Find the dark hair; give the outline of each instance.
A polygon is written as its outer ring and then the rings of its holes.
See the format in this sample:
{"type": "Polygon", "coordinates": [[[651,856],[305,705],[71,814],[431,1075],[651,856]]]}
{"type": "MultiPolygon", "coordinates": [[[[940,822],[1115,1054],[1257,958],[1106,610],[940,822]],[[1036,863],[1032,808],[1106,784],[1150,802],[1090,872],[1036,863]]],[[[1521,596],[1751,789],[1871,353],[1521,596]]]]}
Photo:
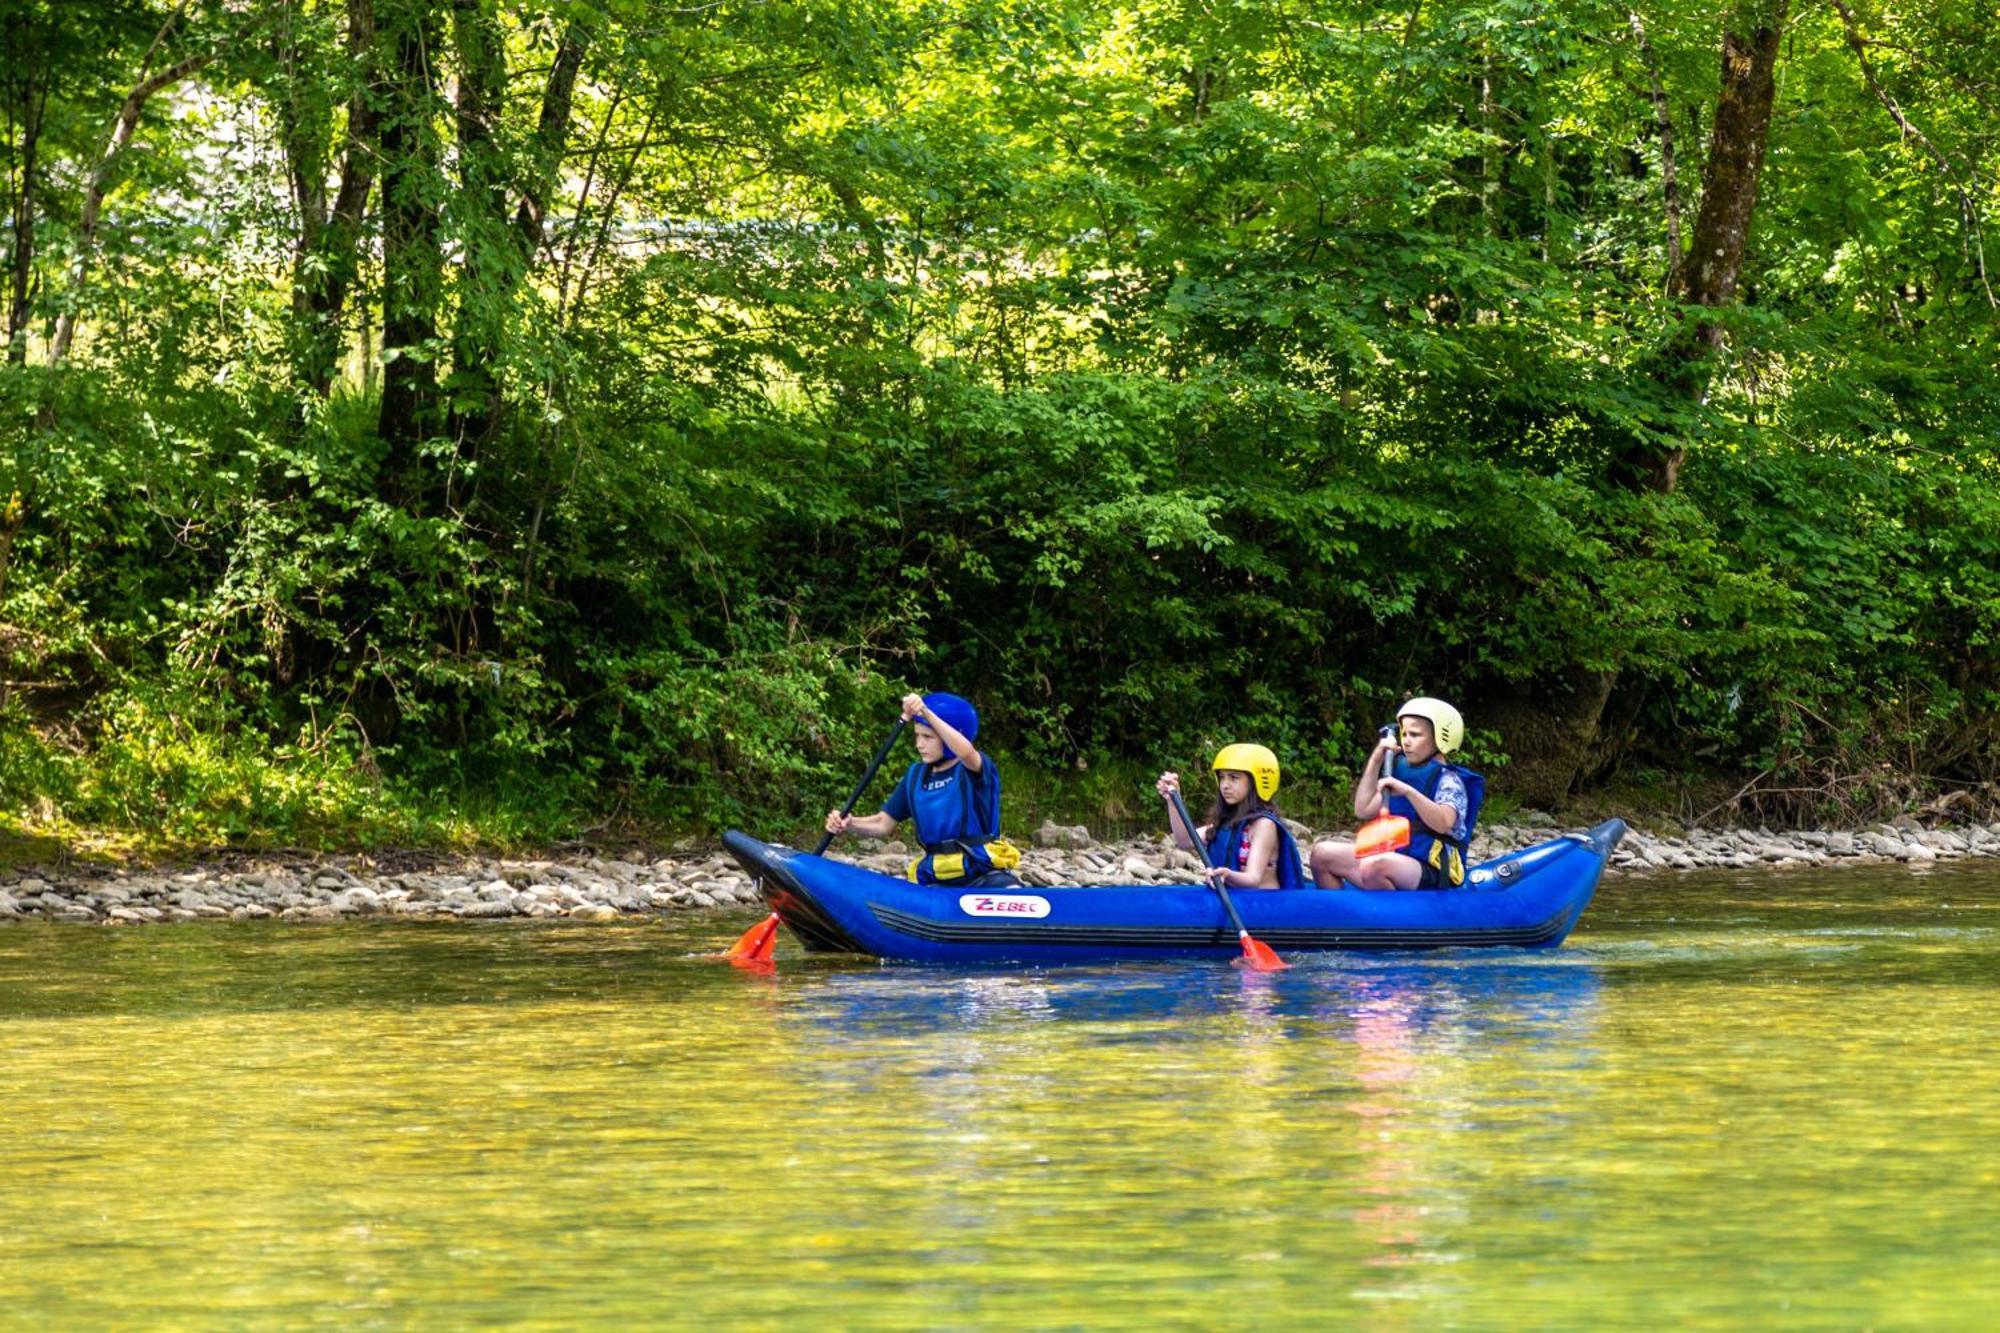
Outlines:
{"type": "Polygon", "coordinates": [[[1274,803],[1265,800],[1257,791],[1253,777],[1250,789],[1240,805],[1225,805],[1218,792],[1203,822],[1209,826],[1211,840],[1228,827],[1261,815],[1279,816],[1274,803]]]}

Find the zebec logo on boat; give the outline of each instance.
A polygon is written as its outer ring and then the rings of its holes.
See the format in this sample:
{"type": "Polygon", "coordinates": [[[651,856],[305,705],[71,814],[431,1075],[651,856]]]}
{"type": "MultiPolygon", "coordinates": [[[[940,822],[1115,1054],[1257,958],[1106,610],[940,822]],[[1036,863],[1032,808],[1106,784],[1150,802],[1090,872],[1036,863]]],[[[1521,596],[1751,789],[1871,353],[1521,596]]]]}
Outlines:
{"type": "Polygon", "coordinates": [[[1041,918],[1050,915],[1050,903],[1043,897],[1032,895],[966,894],[959,897],[959,907],[968,915],[988,917],[1018,917],[1041,918]]]}

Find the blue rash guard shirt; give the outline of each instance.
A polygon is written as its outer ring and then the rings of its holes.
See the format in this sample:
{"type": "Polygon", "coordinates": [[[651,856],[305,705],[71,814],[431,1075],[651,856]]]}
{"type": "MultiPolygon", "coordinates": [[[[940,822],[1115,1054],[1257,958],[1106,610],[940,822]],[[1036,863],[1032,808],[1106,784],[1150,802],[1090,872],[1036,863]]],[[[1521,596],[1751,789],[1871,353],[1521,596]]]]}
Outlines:
{"type": "Polygon", "coordinates": [[[997,768],[989,756],[985,756],[981,771],[973,774],[962,762],[954,762],[940,773],[921,761],[913,762],[880,808],[898,821],[914,819],[918,841],[931,850],[954,842],[983,843],[999,837],[1001,783],[997,768]]]}

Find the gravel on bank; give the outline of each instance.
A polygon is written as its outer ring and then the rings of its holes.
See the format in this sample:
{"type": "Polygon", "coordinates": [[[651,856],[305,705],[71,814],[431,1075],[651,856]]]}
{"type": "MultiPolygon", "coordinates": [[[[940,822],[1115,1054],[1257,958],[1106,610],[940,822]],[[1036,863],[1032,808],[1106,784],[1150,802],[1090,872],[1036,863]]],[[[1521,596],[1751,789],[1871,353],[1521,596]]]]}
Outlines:
{"type": "MultiPolygon", "coordinates": [[[[595,856],[556,860],[469,859],[415,870],[386,868],[371,857],[274,855],[178,869],[24,868],[0,872],[0,920],[40,919],[118,925],[220,918],[328,921],[359,917],[450,918],[559,918],[590,921],[757,904],[759,897],[748,876],[720,850],[702,849],[644,861],[595,856]]],[[[1920,865],[1962,858],[2000,856],[2000,823],[1932,829],[1904,820],[1856,831],[1775,833],[1767,829],[1699,831],[1676,837],[1631,832],[1615,854],[1610,873],[1657,873],[1712,868],[1792,868],[1890,861],[1920,865]]],[[[1101,844],[1083,827],[1044,823],[1025,850],[1019,874],[1029,886],[1197,882],[1198,862],[1157,835],[1101,844]]],[[[1556,820],[1533,813],[1481,830],[1472,847],[1475,862],[1557,836],[1556,820]]],[[[848,855],[869,868],[900,874],[910,854],[903,843],[846,843],[848,855]]],[[[1292,825],[1302,847],[1310,846],[1311,831],[1292,825]]]]}

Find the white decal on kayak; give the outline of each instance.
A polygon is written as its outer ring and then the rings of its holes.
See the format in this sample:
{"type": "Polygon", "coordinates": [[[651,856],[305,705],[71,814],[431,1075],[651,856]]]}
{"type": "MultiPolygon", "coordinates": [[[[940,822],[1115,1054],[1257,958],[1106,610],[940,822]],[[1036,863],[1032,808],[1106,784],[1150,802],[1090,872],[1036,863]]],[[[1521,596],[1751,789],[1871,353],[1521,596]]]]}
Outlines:
{"type": "Polygon", "coordinates": [[[1031,895],[966,894],[959,897],[959,906],[966,914],[976,916],[1021,917],[1041,918],[1050,915],[1050,904],[1045,898],[1031,895]]]}

